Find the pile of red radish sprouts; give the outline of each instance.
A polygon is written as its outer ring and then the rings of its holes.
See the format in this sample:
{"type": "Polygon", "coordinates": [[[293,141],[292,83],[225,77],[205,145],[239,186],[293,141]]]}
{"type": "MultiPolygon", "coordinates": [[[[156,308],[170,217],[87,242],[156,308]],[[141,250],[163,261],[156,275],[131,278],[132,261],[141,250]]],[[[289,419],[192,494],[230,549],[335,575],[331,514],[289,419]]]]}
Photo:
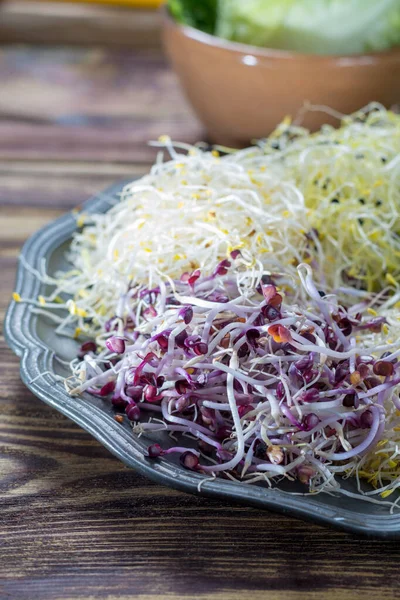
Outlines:
{"type": "MultiPolygon", "coordinates": [[[[388,340],[390,325],[385,317],[371,316],[375,311],[362,302],[352,306],[342,306],[335,295],[327,295],[315,285],[309,264],[298,265],[298,284],[303,290],[307,302],[287,303],[279,289],[279,278],[264,276],[250,285],[235,274],[233,266],[240,258],[240,251],[234,251],[230,260],[222,260],[211,275],[203,276],[199,269],[151,289],[144,286],[133,287],[125,293],[126,316],[112,318],[106,325],[107,338],[103,350],[92,340],[81,345],[80,358],[72,363],[73,376],[66,381],[70,395],[86,392],[106,398],[132,422],[135,434],[169,431],[173,442],[179,434],[179,444],[162,447],[156,442],[148,446],[148,457],[153,458],[174,453],[178,455],[183,466],[209,477],[220,475],[248,483],[263,481],[270,485],[278,478],[299,479],[311,492],[342,490],[337,475],[357,474],[369,452],[384,439],[385,423],[400,424],[399,367],[400,345],[388,340]],[[138,307],[134,313],[129,306],[134,304],[138,307]]],[[[384,492],[390,487],[383,483],[376,492],[384,492]]]]}

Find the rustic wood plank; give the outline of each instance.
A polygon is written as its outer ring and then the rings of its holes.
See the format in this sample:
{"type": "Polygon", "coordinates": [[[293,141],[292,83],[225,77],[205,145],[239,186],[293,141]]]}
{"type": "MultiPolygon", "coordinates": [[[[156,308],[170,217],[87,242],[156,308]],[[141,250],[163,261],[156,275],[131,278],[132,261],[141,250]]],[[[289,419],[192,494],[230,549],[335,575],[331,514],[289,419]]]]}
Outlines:
{"type": "Polygon", "coordinates": [[[107,163],[131,162],[147,164],[155,159],[155,150],[147,145],[149,140],[157,140],[161,131],[167,134],[173,139],[185,142],[193,143],[199,139],[204,139],[205,135],[196,135],[196,127],[188,132],[183,129],[181,123],[168,123],[161,118],[157,124],[138,122],[137,126],[130,124],[123,128],[110,130],[100,128],[83,126],[79,128],[56,125],[45,125],[38,127],[37,125],[0,123],[0,159],[45,160],[51,161],[56,159],[64,161],[68,160],[99,161],[107,163]]]}
{"type": "Polygon", "coordinates": [[[147,169],[147,165],[117,164],[100,165],[91,163],[63,163],[19,161],[0,162],[0,203],[4,206],[17,206],[50,208],[56,205],[58,209],[68,210],[78,205],[82,200],[101,192],[119,180],[132,180],[143,175],[147,169]]]}
{"type": "Polygon", "coordinates": [[[110,163],[148,163],[154,161],[155,151],[147,145],[149,140],[158,138],[160,134],[167,134],[176,139],[191,142],[204,138],[204,132],[182,96],[176,76],[171,72],[161,54],[152,50],[128,51],[124,52],[96,49],[34,48],[28,53],[17,47],[0,47],[0,159],[98,161],[110,163]]]}
{"type": "Polygon", "coordinates": [[[108,46],[145,47],[159,47],[161,21],[159,11],[151,10],[141,10],[118,6],[101,6],[94,4],[89,5],[76,3],[61,2],[40,2],[32,0],[7,0],[0,3],[0,42],[47,44],[51,43],[60,44],[82,44],[86,45],[103,44],[108,46]]]}

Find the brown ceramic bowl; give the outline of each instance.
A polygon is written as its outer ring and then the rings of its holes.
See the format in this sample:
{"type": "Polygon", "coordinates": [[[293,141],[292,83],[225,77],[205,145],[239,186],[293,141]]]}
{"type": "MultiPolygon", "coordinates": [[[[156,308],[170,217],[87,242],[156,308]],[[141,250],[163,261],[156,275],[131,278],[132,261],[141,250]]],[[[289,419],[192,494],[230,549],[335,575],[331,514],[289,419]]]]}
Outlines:
{"type": "MultiPolygon", "coordinates": [[[[352,113],[372,101],[377,101],[388,107],[400,101],[400,47],[385,52],[347,56],[322,56],[267,49],[227,41],[192,28],[179,25],[164,10],[164,42],[167,53],[187,95],[196,113],[205,126],[212,141],[232,146],[244,145],[253,139],[267,136],[286,115],[295,116],[307,101],[314,105],[325,105],[345,114],[352,113]]],[[[311,111],[304,116],[302,124],[314,131],[327,122],[335,123],[335,119],[320,111],[311,111]]]]}

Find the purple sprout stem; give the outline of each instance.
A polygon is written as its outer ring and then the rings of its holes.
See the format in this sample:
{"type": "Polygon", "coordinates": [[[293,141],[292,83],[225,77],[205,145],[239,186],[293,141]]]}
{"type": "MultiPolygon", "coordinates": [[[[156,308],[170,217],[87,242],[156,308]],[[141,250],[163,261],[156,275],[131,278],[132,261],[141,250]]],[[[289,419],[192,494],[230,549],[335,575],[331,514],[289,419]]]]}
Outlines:
{"type": "Polygon", "coordinates": [[[196,435],[196,430],[206,435],[209,434],[209,430],[202,426],[186,419],[185,419],[171,415],[168,411],[167,402],[163,400],[161,404],[162,412],[164,419],[168,422],[186,426],[188,431],[194,435],[196,435]]]}
{"type": "Polygon", "coordinates": [[[165,455],[176,453],[182,454],[189,451],[194,454],[198,457],[200,456],[200,453],[194,449],[186,447],[182,447],[176,446],[163,450],[162,454],[165,455]]]}
{"type": "Polygon", "coordinates": [[[340,453],[323,454],[329,460],[347,460],[367,451],[373,444],[377,438],[381,437],[385,424],[385,420],[380,418],[382,414],[376,406],[372,406],[368,409],[374,414],[374,419],[369,433],[362,443],[346,452],[340,453]]]}
{"type": "Polygon", "coordinates": [[[362,399],[370,397],[378,394],[383,391],[385,391],[389,389],[394,387],[400,383],[400,378],[398,378],[374,387],[369,390],[366,392],[360,392],[358,395],[359,399],[362,399]]]}
{"type": "Polygon", "coordinates": [[[140,402],[138,405],[140,409],[146,410],[147,411],[158,412],[162,412],[162,410],[160,406],[156,404],[148,403],[144,402],[140,402]]]}
{"type": "Polygon", "coordinates": [[[302,431],[306,428],[300,423],[299,423],[291,412],[289,408],[285,403],[281,403],[280,408],[282,412],[295,427],[302,431]]]}

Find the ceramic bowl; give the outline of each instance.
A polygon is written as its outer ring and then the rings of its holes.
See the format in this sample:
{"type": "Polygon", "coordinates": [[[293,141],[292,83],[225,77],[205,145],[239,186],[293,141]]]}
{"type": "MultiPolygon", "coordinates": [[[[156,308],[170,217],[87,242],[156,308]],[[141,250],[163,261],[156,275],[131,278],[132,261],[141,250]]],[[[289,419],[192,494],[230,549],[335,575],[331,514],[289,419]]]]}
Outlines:
{"type": "MultiPolygon", "coordinates": [[[[347,56],[323,56],[260,48],[228,41],[176,23],[164,9],[164,43],[166,51],[193,109],[206,128],[211,141],[236,147],[246,145],[252,140],[267,136],[286,115],[295,117],[306,103],[318,106],[328,106],[343,114],[350,114],[372,101],[377,101],[388,107],[400,101],[400,47],[384,52],[347,56]]],[[[305,114],[302,124],[313,131],[326,122],[335,123],[335,118],[320,111],[312,111],[305,114]]]]}

